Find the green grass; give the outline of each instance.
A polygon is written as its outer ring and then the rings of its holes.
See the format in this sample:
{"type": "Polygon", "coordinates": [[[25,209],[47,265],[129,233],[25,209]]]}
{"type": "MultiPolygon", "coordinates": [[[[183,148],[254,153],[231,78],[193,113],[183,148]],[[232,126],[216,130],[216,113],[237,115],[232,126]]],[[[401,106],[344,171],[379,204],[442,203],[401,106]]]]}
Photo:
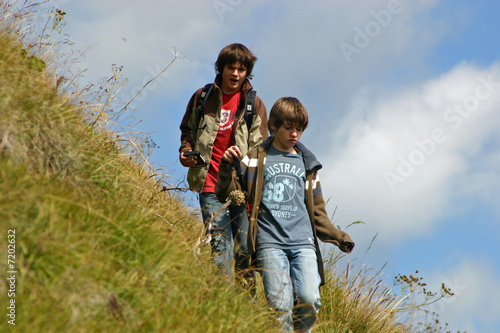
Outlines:
{"type": "MultiPolygon", "coordinates": [[[[101,107],[88,108],[88,103],[83,94],[69,94],[60,88],[53,76],[50,57],[30,57],[16,22],[6,21],[4,16],[0,31],[0,219],[1,223],[0,248],[0,304],[1,311],[0,332],[274,332],[278,326],[265,303],[260,282],[257,301],[252,302],[246,293],[218,274],[210,259],[209,249],[199,245],[203,230],[198,216],[177,197],[161,190],[160,183],[140,155],[131,153],[137,145],[124,139],[98,122],[108,118],[101,107]],[[8,230],[15,230],[15,254],[16,274],[15,297],[8,296],[7,267],[8,230]],[[8,323],[7,306],[10,299],[15,299],[15,326],[8,323]]],[[[342,271],[329,272],[327,285],[321,289],[323,306],[314,332],[410,332],[411,328],[398,322],[392,311],[400,296],[391,294],[393,290],[381,285],[378,275],[360,271],[350,275],[342,271]]],[[[441,332],[435,328],[424,331],[441,332]]],[[[335,257],[329,267],[334,267],[335,257]]]]}
{"type": "MultiPolygon", "coordinates": [[[[4,35],[0,37],[0,134],[1,140],[0,175],[0,218],[2,225],[1,249],[6,254],[8,229],[16,231],[16,263],[17,269],[15,330],[23,332],[158,332],[209,332],[230,331],[237,332],[266,331],[274,325],[267,309],[249,302],[248,297],[215,273],[204,247],[198,255],[195,246],[202,231],[200,222],[179,199],[160,190],[150,174],[124,152],[108,132],[91,130],[79,108],[74,106],[52,86],[44,73],[30,68],[12,38],[4,35]]],[[[4,278],[7,270],[6,257],[1,260],[0,273],[4,278]]],[[[6,304],[7,286],[2,278],[2,304],[6,304]]],[[[1,320],[0,331],[12,328],[5,320],[1,320]]]]}

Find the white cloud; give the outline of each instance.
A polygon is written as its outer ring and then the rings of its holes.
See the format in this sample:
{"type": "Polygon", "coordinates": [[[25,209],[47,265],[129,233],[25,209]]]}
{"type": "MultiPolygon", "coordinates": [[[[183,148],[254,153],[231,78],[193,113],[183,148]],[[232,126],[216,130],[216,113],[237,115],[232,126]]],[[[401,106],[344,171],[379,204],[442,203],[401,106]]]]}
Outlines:
{"type": "Polygon", "coordinates": [[[69,15],[67,32],[71,34],[70,39],[76,43],[74,48],[81,51],[86,50],[82,66],[87,67],[86,80],[94,82],[110,73],[111,64],[124,65],[124,75],[132,80],[126,89],[132,89],[136,86],[142,86],[145,80],[152,78],[151,72],[156,73],[167,65],[173,58],[169,47],[183,52],[189,61],[189,66],[182,66],[182,72],[175,72],[176,65],[166,74],[173,76],[168,80],[163,80],[163,90],[154,91],[155,95],[162,95],[165,91],[179,94],[179,87],[189,86],[188,79],[193,77],[200,78],[200,72],[213,76],[213,61],[221,47],[223,36],[209,33],[211,31],[217,31],[220,22],[211,2],[187,1],[166,2],[162,1],[101,1],[91,0],[82,4],[71,2],[61,6],[69,15]],[[210,64],[205,63],[209,59],[210,64]]]}
{"type": "Polygon", "coordinates": [[[500,68],[496,65],[483,69],[464,64],[442,76],[415,87],[375,97],[360,97],[357,106],[352,108],[341,126],[333,124],[334,131],[332,139],[334,146],[322,161],[326,168],[322,173],[323,185],[326,193],[332,195],[339,208],[337,217],[341,220],[351,220],[363,219],[377,231],[382,239],[395,236],[399,239],[429,231],[439,219],[447,216],[453,199],[462,196],[475,196],[481,192],[480,188],[465,188],[464,184],[469,184],[474,176],[484,184],[497,182],[499,174],[493,163],[498,158],[485,144],[492,141],[498,144],[496,129],[500,115],[494,111],[500,107],[500,68]],[[481,168],[477,169],[476,159],[485,160],[481,168]],[[459,105],[460,109],[453,107],[459,105]]]}
{"type": "Polygon", "coordinates": [[[286,5],[270,6],[270,9],[278,19],[266,21],[260,31],[257,25],[256,30],[260,37],[257,44],[263,60],[259,65],[275,75],[266,75],[265,90],[273,92],[271,102],[284,95],[297,94],[299,98],[306,100],[311,97],[310,105],[317,105],[316,110],[319,112],[330,106],[335,112],[334,106],[343,105],[352,95],[353,89],[358,89],[360,82],[379,82],[390,79],[382,75],[387,69],[401,66],[404,71],[420,72],[421,61],[437,41],[446,32],[436,28],[436,22],[419,21],[415,18],[417,14],[434,6],[435,2],[383,1],[329,2],[314,1],[306,3],[291,2],[286,5]],[[352,53],[342,51],[347,43],[352,53]],[[387,17],[382,19],[382,12],[387,17]]]}
{"type": "Polygon", "coordinates": [[[274,3],[266,1],[178,1],[174,2],[156,1],[105,1],[89,0],[84,3],[70,2],[61,4],[62,9],[67,11],[69,19],[67,30],[72,34],[71,39],[77,42],[76,49],[87,49],[84,66],[89,67],[86,78],[93,82],[109,73],[111,63],[125,66],[125,75],[140,84],[149,73],[145,67],[156,68],[169,62],[171,55],[165,45],[175,47],[186,55],[190,62],[177,71],[171,71],[171,80],[165,80],[163,90],[176,95],[183,87],[190,90],[213,77],[213,61],[222,47],[232,42],[242,42],[256,52],[260,60],[256,69],[261,80],[260,91],[271,100],[265,100],[269,105],[284,94],[296,94],[305,99],[310,95],[307,91],[323,88],[338,92],[341,101],[363,79],[380,72],[396,63],[409,65],[407,55],[410,51],[414,62],[423,57],[444,32],[433,24],[416,20],[414,16],[436,5],[434,1],[420,2],[384,0],[369,0],[352,3],[326,3],[322,1],[303,3],[274,3]],[[349,64],[340,47],[342,42],[351,44],[359,49],[349,64]],[[359,36],[358,30],[369,39],[363,46],[357,43],[359,36]]]}
{"type": "Polygon", "coordinates": [[[500,296],[500,283],[498,279],[498,265],[494,265],[495,259],[489,255],[483,255],[479,258],[473,258],[469,256],[461,261],[457,266],[445,272],[437,269],[431,277],[428,290],[438,291],[442,282],[456,295],[443,299],[427,308],[432,312],[436,312],[439,316],[441,323],[449,323],[448,329],[453,332],[457,331],[473,333],[486,332],[497,332],[500,327],[500,319],[498,315],[498,308],[496,305],[500,296]],[[478,326],[478,322],[481,322],[481,326],[478,326]]]}

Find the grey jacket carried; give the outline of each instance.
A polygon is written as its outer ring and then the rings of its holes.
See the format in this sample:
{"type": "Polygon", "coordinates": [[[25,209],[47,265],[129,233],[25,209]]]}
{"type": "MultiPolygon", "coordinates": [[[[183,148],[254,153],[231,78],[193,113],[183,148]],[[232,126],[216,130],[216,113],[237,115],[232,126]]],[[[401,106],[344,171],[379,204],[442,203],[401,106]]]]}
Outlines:
{"type": "MultiPolygon", "coordinates": [[[[249,211],[248,249],[254,262],[256,247],[256,240],[258,229],[258,216],[264,180],[264,169],[267,152],[275,137],[271,136],[267,140],[244,156],[240,163],[236,162],[231,164],[222,159],[219,170],[219,177],[216,184],[215,193],[220,202],[226,202],[229,193],[236,189],[246,192],[249,211]]],[[[321,285],[325,284],[324,271],[324,266],[318,240],[336,245],[341,251],[349,253],[354,248],[354,243],[346,232],[339,230],[333,225],[328,217],[319,179],[317,172],[323,167],[316,158],[302,143],[298,142],[295,147],[302,153],[306,170],[306,182],[305,189],[306,207],[309,215],[314,236],[314,242],[316,249],[319,273],[321,277],[321,285]]]]}

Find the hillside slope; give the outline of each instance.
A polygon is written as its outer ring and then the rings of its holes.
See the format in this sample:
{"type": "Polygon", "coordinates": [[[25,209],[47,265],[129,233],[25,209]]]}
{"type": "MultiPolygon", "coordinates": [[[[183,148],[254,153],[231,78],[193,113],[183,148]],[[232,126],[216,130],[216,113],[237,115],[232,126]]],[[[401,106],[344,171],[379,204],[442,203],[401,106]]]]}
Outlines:
{"type": "Polygon", "coordinates": [[[151,176],[134,157],[127,155],[105,130],[95,131],[86,122],[81,110],[59,93],[44,72],[32,66],[14,39],[0,35],[0,220],[2,224],[0,273],[1,301],[3,312],[0,331],[37,332],[261,332],[270,330],[274,324],[266,308],[249,302],[245,294],[233,288],[214,272],[205,248],[198,249],[196,245],[202,230],[197,217],[192,217],[181,201],[161,191],[151,176]]]}

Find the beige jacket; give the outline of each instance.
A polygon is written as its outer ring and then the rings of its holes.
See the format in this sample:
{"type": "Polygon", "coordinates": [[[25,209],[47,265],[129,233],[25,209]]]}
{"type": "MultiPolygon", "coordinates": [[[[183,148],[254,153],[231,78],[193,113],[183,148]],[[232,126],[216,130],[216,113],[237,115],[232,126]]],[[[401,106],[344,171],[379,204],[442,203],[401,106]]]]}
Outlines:
{"type": "MultiPolygon", "coordinates": [[[[180,126],[181,134],[181,146],[178,152],[198,150],[207,162],[211,161],[213,145],[219,128],[221,114],[222,96],[220,87],[221,79],[219,74],[215,80],[213,89],[206,101],[204,109],[204,116],[200,117],[197,109],[202,88],[198,89],[191,98],[180,126]]],[[[267,111],[261,99],[257,96],[255,101],[253,121],[249,130],[244,119],[244,109],[235,120],[236,128],[235,128],[233,141],[241,150],[244,154],[261,143],[268,137],[267,120],[267,111]]],[[[187,179],[191,190],[197,192],[201,192],[208,172],[209,165],[204,166],[197,166],[189,168],[187,179]]],[[[253,88],[248,79],[242,84],[242,96],[246,97],[246,91],[253,88]]],[[[242,100],[239,108],[245,107],[246,103],[242,100]]]]}

